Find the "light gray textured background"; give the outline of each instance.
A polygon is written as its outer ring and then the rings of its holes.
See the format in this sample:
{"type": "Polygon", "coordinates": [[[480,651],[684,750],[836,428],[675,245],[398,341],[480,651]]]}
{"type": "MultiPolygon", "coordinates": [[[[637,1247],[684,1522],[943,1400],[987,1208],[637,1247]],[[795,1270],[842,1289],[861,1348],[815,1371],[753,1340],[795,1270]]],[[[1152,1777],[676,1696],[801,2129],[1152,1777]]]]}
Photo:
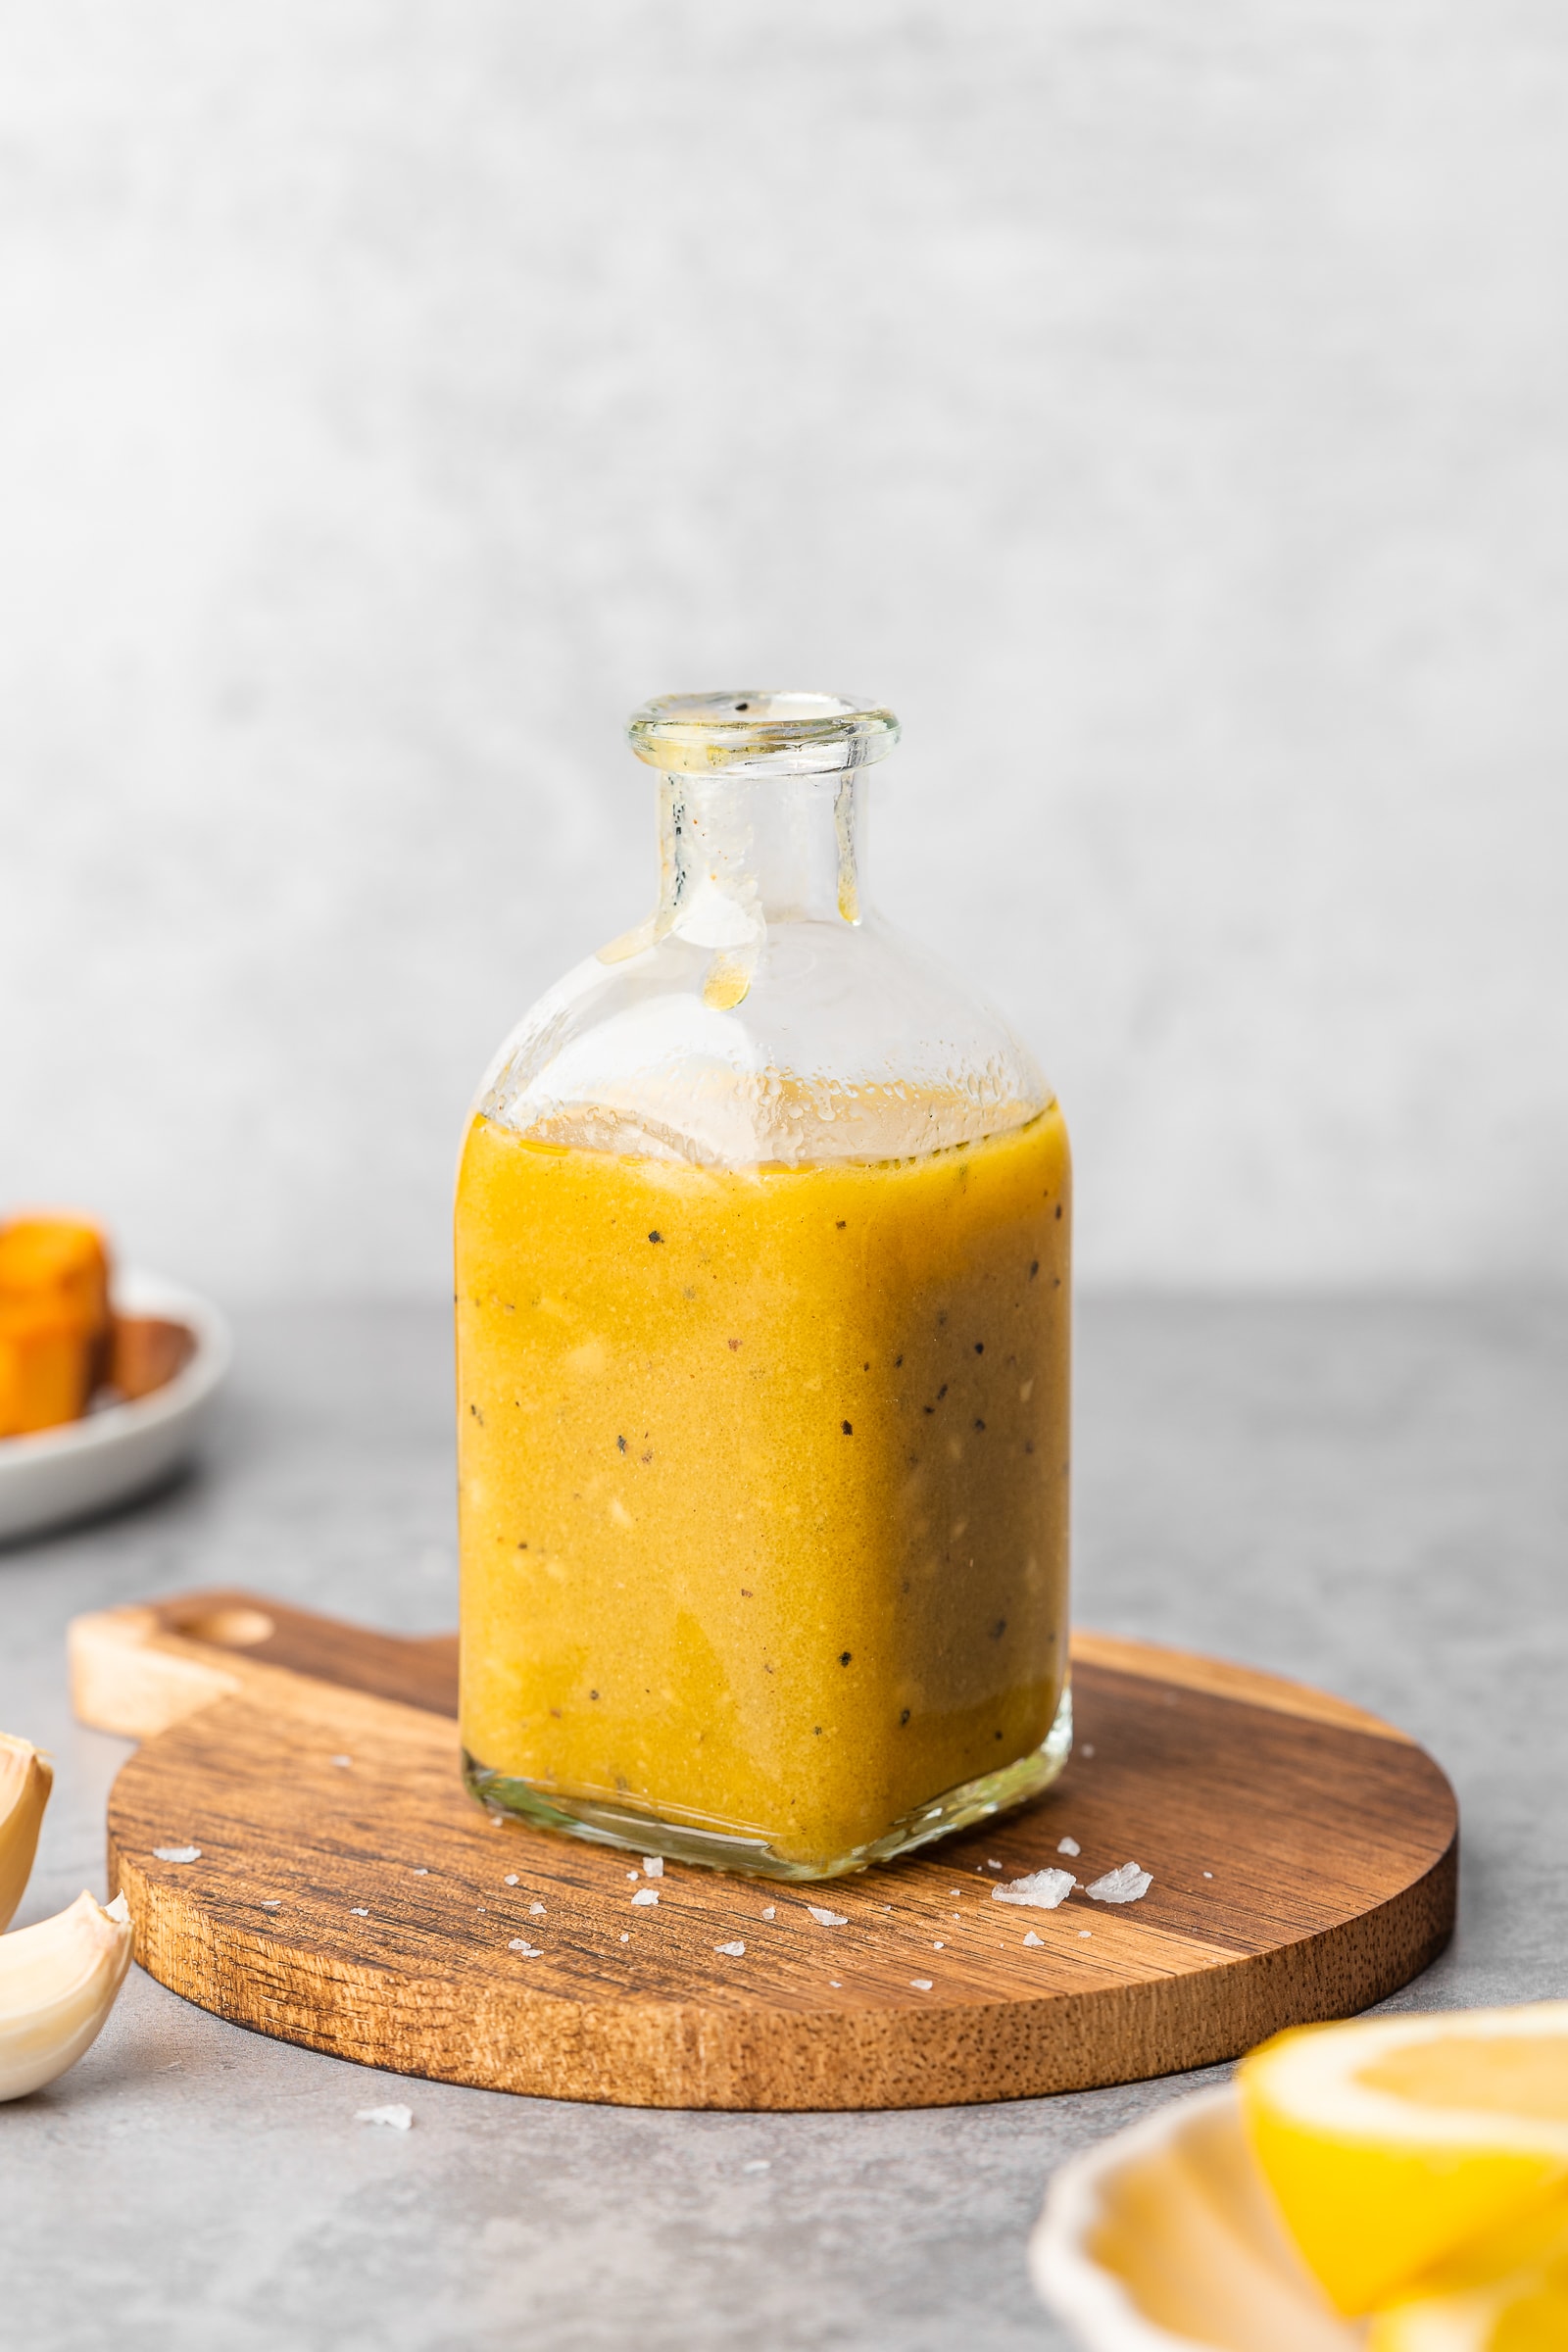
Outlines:
{"type": "Polygon", "coordinates": [[[443,1288],[449,1177],[466,1097],[494,1043],[557,970],[641,913],[651,886],[651,782],[617,744],[622,713],[651,690],[735,680],[841,684],[893,701],[908,736],[884,784],[877,865],[883,906],[964,960],[1036,1044],[1062,1090],[1080,1149],[1082,1270],[1099,1282],[1365,1286],[1568,1273],[1568,926],[1561,917],[1568,713],[1568,15],[1547,0],[58,0],[0,4],[0,1196],[79,1200],[109,1215],[129,1253],[235,1298],[443,1288]]]}

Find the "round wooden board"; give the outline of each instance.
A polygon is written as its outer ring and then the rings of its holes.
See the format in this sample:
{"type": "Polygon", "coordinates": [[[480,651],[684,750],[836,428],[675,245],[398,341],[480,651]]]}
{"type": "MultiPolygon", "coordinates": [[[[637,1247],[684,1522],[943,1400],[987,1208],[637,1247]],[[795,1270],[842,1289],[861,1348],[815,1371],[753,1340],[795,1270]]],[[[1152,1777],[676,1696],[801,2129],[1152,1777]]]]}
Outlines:
{"type": "Polygon", "coordinates": [[[237,2024],[370,2065],[517,2092],[631,2105],[772,2110],[905,2107],[1016,2097],[1144,2078],[1230,2058],[1284,2025],[1349,2014],[1388,1994],[1430,1963],[1451,1933],[1456,1880],[1456,1802],[1433,1760],[1399,1734],[1325,1694],[1230,1665],[1101,1636],[1074,1639],[1077,1751],[1058,1787],[1035,1804],[900,1864],[823,1886],[790,1887],[668,1864],[658,1881],[631,1874],[635,1858],[487,1817],[460,1786],[453,1706],[455,1644],[371,1634],[226,1592],[101,1614],[72,1628],[76,1711],[89,1723],[145,1738],[114,1787],[109,1813],[110,1881],[128,1896],[140,1963],[171,1988],[237,2024]],[[1082,1886],[1054,1912],[998,1902],[994,1886],[1065,1861],[1082,1886]],[[1145,1898],[1120,1907],[1088,1899],[1083,1887],[1129,1859],[1153,1874],[1145,1898]],[[199,1859],[160,1860],[155,1849],[190,1847],[199,1859]]]}

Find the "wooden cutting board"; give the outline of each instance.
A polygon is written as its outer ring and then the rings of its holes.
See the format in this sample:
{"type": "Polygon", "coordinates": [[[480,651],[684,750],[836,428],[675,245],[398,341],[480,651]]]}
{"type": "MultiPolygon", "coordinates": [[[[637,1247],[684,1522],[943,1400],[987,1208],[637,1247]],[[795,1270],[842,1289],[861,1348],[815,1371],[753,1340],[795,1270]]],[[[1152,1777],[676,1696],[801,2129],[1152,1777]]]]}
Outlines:
{"type": "Polygon", "coordinates": [[[74,1701],[84,1723],[141,1739],[109,1801],[109,1878],[130,1903],[139,1962],[166,1985],[233,2022],[368,2065],[518,2092],[631,2105],[745,2109],[851,2109],[976,2102],[1133,2080],[1228,2059],[1283,2025],[1348,2015],[1394,1991],[1431,1962],[1452,1932],[1458,1823],[1451,1788],[1427,1754],[1378,1719],[1300,1685],[1153,1645],[1080,1632],[1072,1643],[1078,1746],[1062,1781],[1042,1800],[919,1856],[825,1886],[791,1887],[670,1864],[653,1881],[627,1856],[487,1816],[458,1780],[455,1638],[406,1640],[309,1615],[243,1592],[209,1592],[77,1619],[71,1635],[74,1701]],[[1001,1903],[993,1887],[1052,1865],[1070,1836],[1080,1888],[1054,1912],[1001,1903]],[[1087,1898],[1087,1885],[1129,1860],[1153,1874],[1147,1896],[1122,1907],[1087,1898]]]}

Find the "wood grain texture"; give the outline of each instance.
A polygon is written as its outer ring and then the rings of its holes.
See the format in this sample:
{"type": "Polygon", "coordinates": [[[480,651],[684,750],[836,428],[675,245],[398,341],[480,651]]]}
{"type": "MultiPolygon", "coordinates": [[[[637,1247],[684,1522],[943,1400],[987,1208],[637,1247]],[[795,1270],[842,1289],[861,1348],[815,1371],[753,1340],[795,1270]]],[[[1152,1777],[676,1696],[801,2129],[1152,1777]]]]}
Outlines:
{"type": "Polygon", "coordinates": [[[1294,1683],[1102,1636],[1074,1642],[1078,1750],[1059,1786],[1037,1803],[920,1856],[822,1888],[795,1888],[666,1864],[654,1906],[632,1905],[634,1858],[487,1817],[458,1781],[451,1642],[369,1635],[237,1592],[104,1613],[73,1629],[78,1710],[90,1722],[161,1724],[117,1781],[110,1804],[110,1878],[131,1904],[140,1960],[159,1981],[232,2021],[370,2065],[522,2092],[634,2105],[784,2110],[958,2104],[1138,2079],[1231,2057],[1282,2025],[1352,2013],[1402,1984],[1438,1954],[1452,1929],[1457,1813],[1447,1782],[1422,1750],[1388,1727],[1294,1683]],[[992,1886],[1051,1864],[1069,1834],[1082,1886],[1129,1859],[1154,1874],[1144,1900],[1118,1909],[1075,1893],[1054,1913],[997,1903],[992,1886]],[[153,1849],[195,1844],[198,1861],[160,1862],[153,1849]],[[810,1902],[844,1915],[842,1927],[814,1921],[810,1902]]]}

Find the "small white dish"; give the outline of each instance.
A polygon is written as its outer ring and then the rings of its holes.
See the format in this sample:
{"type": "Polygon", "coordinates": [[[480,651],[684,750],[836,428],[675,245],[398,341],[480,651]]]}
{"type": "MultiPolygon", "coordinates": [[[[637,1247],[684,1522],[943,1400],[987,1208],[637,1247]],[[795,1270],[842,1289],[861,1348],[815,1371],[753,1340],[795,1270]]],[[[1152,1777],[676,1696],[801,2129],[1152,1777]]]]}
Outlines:
{"type": "Polygon", "coordinates": [[[164,1317],[184,1323],[196,1337],[194,1355],[171,1381],[140,1399],[102,1406],[78,1421],[31,1435],[0,1439],[0,1542],[9,1542],[105,1509],[157,1484],[186,1459],[196,1445],[232,1357],[232,1343],[225,1319],[210,1302],[178,1285],[129,1270],[115,1278],[115,1305],[123,1313],[164,1317]]]}
{"type": "Polygon", "coordinates": [[[1042,2299],[1088,2352],[1346,2352],[1364,2343],[1364,2328],[1336,2314],[1289,2240],[1250,2152],[1233,2084],[1179,2099],[1065,2164],[1053,2180],[1029,2248],[1031,2276],[1042,2299]]]}

